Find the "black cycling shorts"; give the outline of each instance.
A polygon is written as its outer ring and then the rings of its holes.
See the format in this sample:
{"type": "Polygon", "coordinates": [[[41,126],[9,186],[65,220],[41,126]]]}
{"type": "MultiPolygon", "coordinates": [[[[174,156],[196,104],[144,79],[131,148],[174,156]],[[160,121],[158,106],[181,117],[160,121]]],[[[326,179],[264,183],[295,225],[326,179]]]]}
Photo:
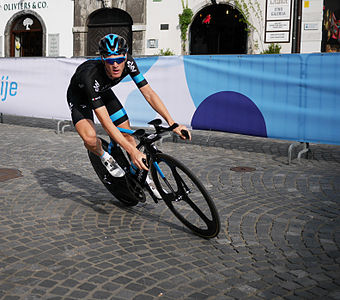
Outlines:
{"type": "MultiPolygon", "coordinates": [[[[111,119],[116,126],[128,120],[128,117],[126,112],[119,100],[116,96],[111,89],[103,92],[101,98],[108,112],[111,119]]],[[[71,115],[74,126],[78,122],[83,119],[89,119],[94,121],[93,114],[93,109],[90,104],[82,104],[78,96],[73,94],[69,88],[67,95],[67,100],[71,111],[71,115]]]]}

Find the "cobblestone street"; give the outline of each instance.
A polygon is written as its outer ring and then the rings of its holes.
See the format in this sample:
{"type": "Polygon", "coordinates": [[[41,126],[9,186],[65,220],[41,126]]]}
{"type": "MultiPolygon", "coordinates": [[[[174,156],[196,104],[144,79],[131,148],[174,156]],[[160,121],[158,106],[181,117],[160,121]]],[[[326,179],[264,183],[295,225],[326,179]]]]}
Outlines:
{"type": "Polygon", "coordinates": [[[165,140],[160,147],[162,151],[178,158],[200,178],[212,196],[220,214],[222,231],[217,238],[206,240],[193,235],[172,214],[164,203],[155,204],[148,195],[147,202],[133,207],[124,207],[102,185],[92,168],[80,138],[73,130],[57,135],[54,129],[23,126],[0,123],[0,169],[15,169],[20,171],[21,177],[0,180],[0,299],[161,299],[340,299],[340,146],[310,144],[312,153],[299,163],[295,154],[291,165],[287,164],[287,150],[292,142],[215,132],[193,132],[193,142],[187,143],[165,140]],[[256,169],[251,172],[234,172],[232,167],[248,167],[256,169]]]}

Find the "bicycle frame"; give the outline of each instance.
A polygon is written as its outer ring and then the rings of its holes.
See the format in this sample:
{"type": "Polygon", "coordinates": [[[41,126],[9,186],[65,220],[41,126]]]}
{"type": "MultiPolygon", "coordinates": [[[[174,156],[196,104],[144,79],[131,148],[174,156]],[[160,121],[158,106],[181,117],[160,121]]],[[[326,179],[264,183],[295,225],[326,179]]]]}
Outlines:
{"type": "MultiPolygon", "coordinates": [[[[144,146],[146,151],[145,151],[147,158],[147,162],[152,164],[155,169],[172,193],[176,193],[175,192],[160,168],[155,158],[156,153],[160,153],[161,151],[157,149],[154,143],[161,138],[164,133],[171,131],[179,125],[176,123],[171,126],[167,128],[161,127],[159,123],[148,123],[154,125],[156,132],[154,133],[147,134],[144,129],[139,129],[135,131],[134,130],[117,127],[120,132],[130,134],[128,135],[136,136],[140,142],[137,146],[137,150],[144,146]]],[[[189,194],[190,190],[185,183],[181,180],[186,193],[189,194]]],[[[154,197],[153,193],[149,193],[155,202],[158,203],[158,199],[154,197]]],[[[182,200],[180,194],[174,201],[178,201],[182,200]]],[[[113,144],[111,139],[109,146],[109,152],[113,144]]],[[[145,183],[145,178],[144,181],[140,182],[143,186],[145,183]]],[[[135,170],[137,168],[130,162],[133,166],[135,170]]]]}
{"type": "MultiPolygon", "coordinates": [[[[155,159],[155,155],[160,152],[153,143],[161,138],[161,134],[170,130],[166,130],[162,132],[156,133],[151,133],[148,136],[143,129],[136,130],[136,131],[119,127],[116,128],[122,133],[126,133],[132,136],[136,136],[140,141],[136,148],[140,150],[140,148],[145,147],[145,153],[147,157],[147,162],[152,164],[171,191],[174,192],[171,186],[168,182],[166,178],[155,159]],[[142,136],[146,135],[144,138],[142,136]]],[[[112,139],[110,139],[109,147],[108,148],[110,154],[111,150],[114,145],[112,139]]],[[[152,192],[148,191],[154,201],[158,204],[158,199],[154,196],[152,192]]],[[[131,161],[132,169],[138,169],[131,161]]],[[[143,181],[139,183],[143,186],[145,183],[146,176],[143,181]]],[[[131,175],[133,173],[130,171],[131,175]]]]}
{"type": "MultiPolygon", "coordinates": [[[[161,126],[161,120],[157,119],[149,122],[155,129],[147,132],[143,129],[134,130],[117,127],[121,132],[137,138],[139,142],[136,148],[145,153],[147,159],[146,163],[150,170],[134,174],[130,171],[133,165],[121,147],[111,138],[109,143],[102,139],[102,143],[110,154],[115,156],[115,158],[124,170],[126,174],[123,178],[115,178],[107,174],[107,170],[97,156],[88,151],[91,162],[97,174],[108,190],[120,201],[129,206],[133,206],[141,202],[146,202],[145,191],[146,189],[156,204],[159,200],[146,182],[148,172],[150,172],[155,185],[163,201],[176,217],[179,220],[188,228],[198,235],[205,238],[210,238],[214,237],[219,233],[220,227],[220,223],[218,213],[214,204],[209,194],[198,178],[182,163],[175,158],[157,149],[155,142],[160,139],[167,132],[171,131],[179,125],[175,124],[167,128],[161,126]],[[108,176],[109,180],[107,183],[105,175],[108,176]]],[[[188,138],[190,133],[182,129],[181,133],[188,138]]]]}

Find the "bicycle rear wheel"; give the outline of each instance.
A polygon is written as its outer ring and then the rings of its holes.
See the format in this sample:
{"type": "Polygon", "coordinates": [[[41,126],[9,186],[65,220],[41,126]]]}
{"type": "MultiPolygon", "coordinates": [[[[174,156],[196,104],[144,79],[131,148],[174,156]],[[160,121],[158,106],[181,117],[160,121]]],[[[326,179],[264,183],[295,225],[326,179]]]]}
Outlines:
{"type": "MultiPolygon", "coordinates": [[[[107,170],[103,164],[98,156],[89,151],[88,150],[88,155],[91,163],[96,173],[101,181],[107,189],[115,198],[123,203],[127,206],[132,206],[136,205],[140,200],[136,197],[137,193],[135,194],[130,193],[131,185],[130,180],[128,185],[126,176],[118,178],[116,177],[112,177],[107,170]]],[[[101,139],[102,142],[102,146],[105,151],[108,151],[108,144],[105,140],[101,139]]],[[[118,153],[114,153],[110,154],[119,162],[123,159],[121,156],[119,160],[117,157],[118,153]]],[[[141,193],[145,196],[143,190],[137,192],[141,193]]],[[[125,155],[122,152],[121,155],[125,155]]]]}
{"type": "Polygon", "coordinates": [[[216,207],[206,189],[196,176],[185,166],[180,162],[174,158],[164,153],[158,153],[156,157],[157,167],[152,164],[151,173],[156,186],[167,206],[181,222],[196,234],[205,238],[212,238],[217,236],[220,230],[220,219],[216,207]]]}

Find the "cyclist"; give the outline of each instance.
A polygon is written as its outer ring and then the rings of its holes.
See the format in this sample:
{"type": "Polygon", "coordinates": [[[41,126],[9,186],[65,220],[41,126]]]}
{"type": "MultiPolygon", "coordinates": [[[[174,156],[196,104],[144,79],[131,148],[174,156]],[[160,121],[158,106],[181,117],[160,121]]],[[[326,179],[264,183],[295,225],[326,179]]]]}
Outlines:
{"type": "MultiPolygon", "coordinates": [[[[140,169],[148,170],[147,166],[144,164],[145,154],[137,150],[134,138],[127,134],[121,133],[116,126],[127,129],[131,129],[127,113],[111,88],[116,85],[129,74],[146,100],[156,112],[160,114],[169,125],[173,125],[174,121],[162,101],[140,72],[134,59],[128,52],[128,46],[126,40],[121,36],[114,34],[108,34],[99,41],[99,46],[100,58],[92,59],[86,61],[79,66],[72,77],[67,92],[67,99],[71,114],[73,123],[84,144],[87,149],[100,157],[102,162],[113,177],[120,177],[124,176],[124,172],[109,153],[103,150],[101,140],[97,137],[94,124],[93,110],[105,130],[111,138],[127,151],[133,164],[140,169]]],[[[180,125],[174,130],[182,139],[186,138],[180,133],[183,129],[187,130],[186,126],[180,125]]],[[[160,197],[151,180],[147,177],[147,182],[158,198],[160,197]]],[[[189,140],[191,137],[189,132],[189,140]]]]}

